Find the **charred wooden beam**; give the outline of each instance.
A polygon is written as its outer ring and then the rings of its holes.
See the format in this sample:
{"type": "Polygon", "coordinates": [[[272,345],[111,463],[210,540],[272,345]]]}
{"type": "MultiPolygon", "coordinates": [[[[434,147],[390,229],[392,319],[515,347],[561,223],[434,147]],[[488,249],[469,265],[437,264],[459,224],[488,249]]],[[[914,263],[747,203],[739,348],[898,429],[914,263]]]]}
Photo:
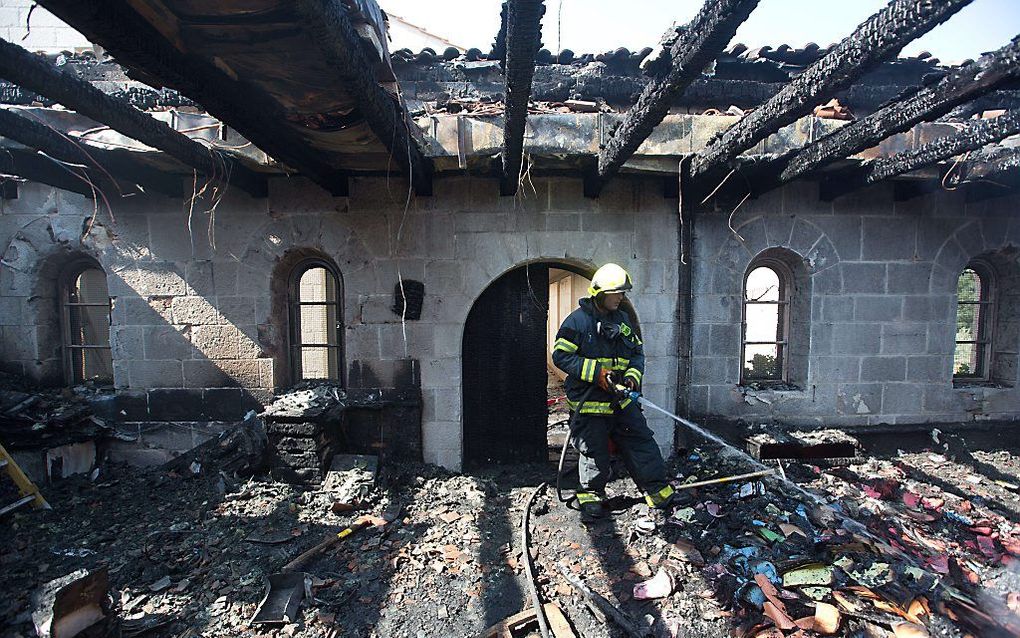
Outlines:
{"type": "Polygon", "coordinates": [[[504,1],[501,5],[500,22],[500,28],[493,43],[491,59],[498,59],[502,62],[505,62],[506,54],[507,30],[507,22],[508,2],[504,1]]]}
{"type": "Polygon", "coordinates": [[[722,166],[775,131],[809,113],[817,104],[850,85],[881,62],[897,55],[904,46],[946,20],[972,0],[892,0],[886,7],[866,20],[854,32],[789,83],[768,101],[752,111],[724,132],[696,157],[691,166],[692,176],[700,177],[722,166]]]}
{"type": "Polygon", "coordinates": [[[24,151],[12,149],[0,149],[0,175],[8,175],[22,178],[29,181],[45,184],[59,189],[73,192],[92,198],[95,194],[86,180],[76,175],[71,168],[65,167],[55,160],[35,151],[24,151]]]}
{"type": "Polygon", "coordinates": [[[65,73],[50,64],[46,60],[0,38],[0,75],[15,83],[53,99],[64,105],[133,139],[160,150],[209,177],[223,178],[254,196],[266,196],[266,179],[236,161],[200,144],[171,128],[164,123],[105,93],[71,73],[65,73]]]}
{"type": "Polygon", "coordinates": [[[30,148],[38,150],[55,159],[81,165],[92,181],[97,184],[109,184],[111,180],[119,180],[139,185],[144,190],[156,191],[171,197],[180,197],[184,195],[183,178],[147,167],[134,160],[124,158],[103,149],[88,148],[42,123],[20,115],[9,109],[0,109],[0,136],[13,140],[30,148]]]}
{"type": "Polygon", "coordinates": [[[345,196],[348,188],[347,173],[336,167],[328,156],[316,148],[287,122],[287,114],[279,103],[263,91],[231,77],[208,61],[181,52],[128,4],[120,0],[40,0],[40,4],[116,57],[119,63],[181,93],[200,104],[213,116],[228,125],[271,157],[312,180],[334,195],[345,196]]]}
{"type": "Polygon", "coordinates": [[[510,0],[506,5],[506,59],[504,67],[506,93],[504,125],[504,141],[502,155],[501,194],[505,196],[516,194],[523,164],[524,146],[524,137],[535,66],[535,57],[541,45],[541,19],[545,12],[544,0],[510,0]]]}
{"type": "Polygon", "coordinates": [[[669,50],[670,66],[645,86],[633,107],[627,113],[627,117],[617,128],[598,156],[598,177],[603,183],[614,175],[632,155],[666,115],[673,100],[695,80],[701,77],[703,70],[718,56],[733,37],[738,27],[745,21],[760,0],[708,0],[691,23],[681,30],[669,50]]]}
{"type": "Polygon", "coordinates": [[[984,149],[971,155],[966,162],[961,163],[959,170],[951,171],[944,181],[948,187],[964,186],[967,202],[975,202],[1020,192],[1020,148],[993,147],[984,149]]]}
{"type": "Polygon", "coordinates": [[[412,120],[403,102],[380,86],[373,71],[375,64],[366,54],[363,42],[340,0],[297,0],[295,7],[326,59],[337,74],[347,92],[351,95],[372,131],[389,150],[393,158],[404,170],[418,195],[431,195],[432,163],[422,152],[417,139],[421,134],[412,120]]]}
{"type": "Polygon", "coordinates": [[[869,165],[865,181],[870,184],[902,174],[923,166],[934,164],[971,151],[979,149],[986,145],[1000,141],[1005,138],[1020,133],[1020,112],[1012,111],[995,118],[975,121],[956,133],[930,142],[915,149],[877,160],[869,165]]]}
{"type": "Polygon", "coordinates": [[[839,159],[846,158],[872,147],[891,135],[902,132],[921,122],[934,120],[948,113],[957,106],[997,88],[1010,80],[1020,78],[1020,36],[1006,46],[954,71],[933,86],[924,88],[908,98],[890,103],[867,117],[842,127],[803,149],[793,157],[780,176],[782,183],[793,180],[839,159]]]}
{"type": "Polygon", "coordinates": [[[864,186],[872,184],[927,166],[933,165],[981,148],[1010,136],[1020,134],[1020,111],[1011,111],[996,118],[975,121],[956,133],[922,145],[914,150],[901,152],[889,157],[866,162],[851,176],[842,176],[837,180],[829,180],[825,187],[826,199],[835,198],[864,186]]]}

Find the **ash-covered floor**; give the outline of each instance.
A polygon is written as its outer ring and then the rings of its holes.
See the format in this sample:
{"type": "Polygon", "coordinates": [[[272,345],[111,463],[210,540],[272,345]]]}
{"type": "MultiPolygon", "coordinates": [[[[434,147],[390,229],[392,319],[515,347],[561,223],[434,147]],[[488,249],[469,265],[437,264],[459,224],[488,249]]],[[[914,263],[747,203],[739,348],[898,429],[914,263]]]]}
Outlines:
{"type": "MultiPolygon", "coordinates": [[[[483,475],[459,475],[428,466],[382,466],[376,483],[360,502],[340,504],[327,488],[301,488],[260,478],[239,479],[207,462],[199,468],[142,470],[106,465],[96,480],[75,477],[45,489],[53,511],[24,510],[0,523],[6,547],[0,559],[0,619],[4,636],[32,637],[32,593],[45,583],[80,569],[109,568],[111,617],[83,636],[472,636],[529,606],[520,534],[523,506],[532,489],[555,475],[552,466],[505,466],[483,475]],[[294,622],[274,627],[249,624],[264,594],[264,580],[299,555],[365,516],[365,526],[302,566],[310,586],[294,622]]],[[[610,492],[619,508],[611,518],[586,528],[548,487],[532,510],[532,551],[544,600],[558,604],[578,636],[626,636],[614,622],[590,607],[559,571],[562,567],[611,601],[653,636],[977,636],[1017,635],[1020,584],[1016,561],[1020,554],[1020,455],[1005,451],[971,453],[933,441],[930,450],[844,463],[784,463],[787,477],[831,505],[824,508],[774,478],[687,490],[671,517],[645,510],[628,479],[614,480],[610,492]]],[[[730,451],[701,446],[674,460],[676,484],[753,471],[730,451]]]]}

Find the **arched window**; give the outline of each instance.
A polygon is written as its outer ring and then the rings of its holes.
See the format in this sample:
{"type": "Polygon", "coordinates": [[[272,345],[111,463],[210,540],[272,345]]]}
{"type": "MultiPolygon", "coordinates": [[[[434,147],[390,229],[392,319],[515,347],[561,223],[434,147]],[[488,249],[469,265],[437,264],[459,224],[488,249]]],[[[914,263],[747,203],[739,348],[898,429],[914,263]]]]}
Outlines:
{"type": "Polygon", "coordinates": [[[332,266],[319,258],[300,262],[293,271],[290,289],[290,337],[292,380],[317,379],[341,380],[342,344],[342,317],[340,279],[332,266]]]}
{"type": "Polygon", "coordinates": [[[988,379],[992,352],[992,320],[994,316],[994,288],[995,282],[992,268],[980,261],[973,261],[966,267],[959,277],[957,287],[956,338],[953,374],[957,379],[988,379]]]}
{"type": "Polygon", "coordinates": [[[783,382],[788,380],[788,366],[790,299],[792,273],[783,262],[771,259],[762,259],[752,263],[744,280],[742,327],[741,383],[768,382],[783,382]]]}
{"type": "Polygon", "coordinates": [[[110,343],[110,314],[111,306],[105,273],[94,260],[84,259],[70,264],[61,280],[60,292],[65,371],[68,384],[74,385],[89,381],[102,385],[111,385],[113,381],[113,370],[110,343]]]}

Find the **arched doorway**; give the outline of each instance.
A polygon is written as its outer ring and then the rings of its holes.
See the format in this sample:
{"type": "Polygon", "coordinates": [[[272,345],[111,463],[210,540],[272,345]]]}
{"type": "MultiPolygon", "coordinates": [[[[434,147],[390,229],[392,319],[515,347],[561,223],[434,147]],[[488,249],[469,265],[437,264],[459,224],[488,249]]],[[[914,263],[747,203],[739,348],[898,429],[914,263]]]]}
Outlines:
{"type": "Polygon", "coordinates": [[[493,281],[473,304],[465,326],[462,354],[463,368],[463,428],[464,462],[467,466],[485,463],[540,462],[547,460],[549,453],[549,388],[556,379],[551,379],[549,365],[550,329],[550,295],[556,304],[552,314],[556,317],[573,309],[587,285],[572,284],[565,275],[578,275],[584,283],[594,270],[559,262],[541,262],[518,267],[493,281]]]}

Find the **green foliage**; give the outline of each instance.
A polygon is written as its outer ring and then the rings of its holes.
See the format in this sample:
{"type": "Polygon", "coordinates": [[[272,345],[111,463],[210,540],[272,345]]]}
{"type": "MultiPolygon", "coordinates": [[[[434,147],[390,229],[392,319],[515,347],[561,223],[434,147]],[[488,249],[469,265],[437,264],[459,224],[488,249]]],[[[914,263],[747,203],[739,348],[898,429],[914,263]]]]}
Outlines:
{"type": "Polygon", "coordinates": [[[773,356],[759,353],[752,356],[749,362],[745,362],[746,378],[751,379],[780,379],[780,371],[777,358],[773,356]]]}

